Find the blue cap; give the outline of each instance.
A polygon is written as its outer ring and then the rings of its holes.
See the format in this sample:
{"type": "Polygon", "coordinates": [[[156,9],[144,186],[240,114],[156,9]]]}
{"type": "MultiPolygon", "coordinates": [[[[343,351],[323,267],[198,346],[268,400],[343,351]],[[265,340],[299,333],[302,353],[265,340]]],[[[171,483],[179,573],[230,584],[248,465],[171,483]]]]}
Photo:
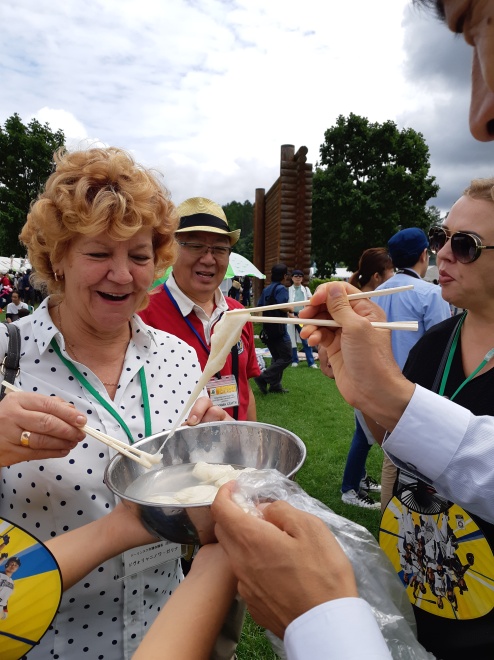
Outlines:
{"type": "Polygon", "coordinates": [[[423,251],[429,246],[429,241],[424,231],[421,229],[415,227],[403,229],[392,236],[388,243],[388,250],[394,265],[397,267],[402,267],[413,266],[418,260],[423,251]]]}

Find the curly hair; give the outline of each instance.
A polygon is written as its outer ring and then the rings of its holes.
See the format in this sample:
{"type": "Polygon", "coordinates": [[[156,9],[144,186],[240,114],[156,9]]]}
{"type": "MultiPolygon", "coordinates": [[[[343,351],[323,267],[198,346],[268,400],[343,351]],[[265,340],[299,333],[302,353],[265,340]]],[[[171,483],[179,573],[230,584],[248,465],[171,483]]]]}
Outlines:
{"type": "Polygon", "coordinates": [[[44,190],[32,204],[19,239],[27,247],[29,260],[35,270],[34,283],[52,293],[64,293],[64,281],[55,279],[53,264],[59,262],[70,246],[72,240],[81,235],[92,236],[105,232],[115,241],[128,240],[143,228],[150,227],[153,231],[152,236],[156,279],[174,262],[176,254],[176,244],[174,233],[178,226],[178,216],[169,194],[152,172],[137,164],[129,154],[117,147],[110,147],[71,152],[61,149],[54,154],[56,168],[48,179],[44,190]]]}
{"type": "Polygon", "coordinates": [[[468,196],[475,199],[493,202],[494,200],[494,178],[481,178],[472,180],[470,184],[463,192],[463,196],[468,196]]]}

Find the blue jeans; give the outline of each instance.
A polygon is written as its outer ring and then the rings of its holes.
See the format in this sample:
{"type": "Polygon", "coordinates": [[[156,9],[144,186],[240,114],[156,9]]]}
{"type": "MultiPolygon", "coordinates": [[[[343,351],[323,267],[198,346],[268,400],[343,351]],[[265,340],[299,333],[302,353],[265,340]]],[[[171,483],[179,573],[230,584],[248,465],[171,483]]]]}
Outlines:
{"type": "Polygon", "coordinates": [[[367,457],[371,446],[368,442],[367,438],[359,422],[355,419],[356,426],[347,458],[343,476],[341,491],[344,493],[352,489],[358,493],[360,488],[360,481],[366,476],[366,470],[365,466],[367,457]]]}
{"type": "MultiPolygon", "coordinates": [[[[300,337],[300,332],[303,326],[297,325],[294,326],[295,332],[295,337],[297,340],[297,332],[299,336],[298,338],[302,344],[302,349],[305,354],[307,361],[308,366],[311,367],[315,362],[313,354],[312,349],[308,344],[307,340],[300,337]]],[[[299,363],[297,348],[292,348],[292,363],[299,363]]]]}

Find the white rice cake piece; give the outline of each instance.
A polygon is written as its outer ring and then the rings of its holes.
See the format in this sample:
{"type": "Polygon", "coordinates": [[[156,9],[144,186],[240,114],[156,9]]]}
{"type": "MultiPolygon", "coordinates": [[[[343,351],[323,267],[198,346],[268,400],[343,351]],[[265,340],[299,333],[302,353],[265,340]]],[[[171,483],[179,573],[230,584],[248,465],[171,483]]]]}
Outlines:
{"type": "Polygon", "coordinates": [[[175,496],[178,501],[183,504],[196,504],[211,503],[214,499],[218,490],[217,486],[211,485],[198,485],[185,488],[175,493],[175,496]]]}
{"type": "Polygon", "coordinates": [[[216,483],[216,481],[223,478],[226,474],[235,472],[235,470],[232,465],[214,464],[200,461],[194,467],[192,473],[195,478],[202,483],[216,483]]]}

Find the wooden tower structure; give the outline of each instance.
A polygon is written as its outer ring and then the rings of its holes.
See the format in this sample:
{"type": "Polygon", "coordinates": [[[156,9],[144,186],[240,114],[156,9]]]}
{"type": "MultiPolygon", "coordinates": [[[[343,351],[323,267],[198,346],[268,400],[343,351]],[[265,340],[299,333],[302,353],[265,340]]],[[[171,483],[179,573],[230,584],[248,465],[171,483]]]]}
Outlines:
{"type": "Polygon", "coordinates": [[[308,148],[302,145],[295,154],[294,145],[281,145],[280,176],[267,192],[262,188],[256,189],[254,212],[254,264],[267,276],[266,280],[254,280],[256,289],[254,293],[255,300],[260,294],[263,286],[270,283],[271,267],[280,261],[288,266],[289,272],[296,268],[304,271],[304,282],[308,281],[311,264],[312,193],[312,183],[313,171],[312,164],[307,163],[308,148]]]}

